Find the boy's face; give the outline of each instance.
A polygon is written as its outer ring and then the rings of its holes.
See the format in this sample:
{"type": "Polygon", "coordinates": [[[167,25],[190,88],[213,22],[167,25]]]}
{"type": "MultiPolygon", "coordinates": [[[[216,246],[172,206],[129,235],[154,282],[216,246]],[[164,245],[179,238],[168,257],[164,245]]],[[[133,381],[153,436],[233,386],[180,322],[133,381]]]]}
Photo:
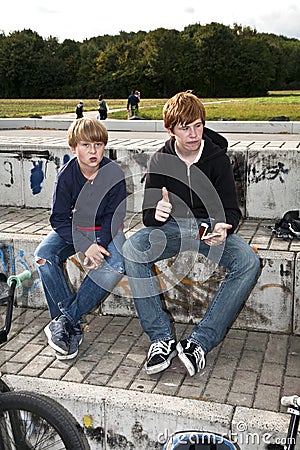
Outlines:
{"type": "Polygon", "coordinates": [[[203,124],[200,118],[193,122],[185,125],[180,124],[176,124],[173,130],[168,129],[168,134],[175,139],[177,148],[180,151],[186,153],[191,153],[195,152],[196,153],[199,149],[201,144],[203,132],[203,124]]]}
{"type": "Polygon", "coordinates": [[[80,141],[75,147],[71,147],[72,152],[77,156],[78,162],[81,170],[86,171],[92,172],[93,169],[98,170],[100,164],[103,158],[104,154],[105,144],[102,142],[98,142],[80,141]]]}

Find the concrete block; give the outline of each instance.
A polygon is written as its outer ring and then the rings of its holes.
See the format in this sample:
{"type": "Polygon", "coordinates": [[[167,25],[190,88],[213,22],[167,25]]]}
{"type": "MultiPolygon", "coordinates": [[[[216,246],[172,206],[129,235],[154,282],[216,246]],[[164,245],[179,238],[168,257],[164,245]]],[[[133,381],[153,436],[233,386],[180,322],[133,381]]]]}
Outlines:
{"type": "Polygon", "coordinates": [[[235,326],[250,329],[254,329],[264,331],[290,333],[293,331],[293,323],[294,273],[295,268],[294,255],[292,252],[269,251],[259,251],[259,255],[262,263],[262,272],[244,307],[240,313],[235,323],[235,326]]]}
{"type": "Polygon", "coordinates": [[[137,131],[152,132],[156,131],[156,121],[148,120],[121,120],[115,119],[113,120],[107,119],[104,124],[107,129],[107,130],[112,131],[133,131],[131,132],[137,131]]]}
{"type": "Polygon", "coordinates": [[[295,134],[300,134],[300,121],[294,121],[296,122],[292,122],[292,133],[295,134]]]}
{"type": "Polygon", "coordinates": [[[50,208],[52,203],[53,189],[57,173],[64,163],[68,161],[73,156],[68,147],[43,146],[43,147],[25,145],[21,148],[17,146],[10,152],[0,152],[0,171],[1,187],[0,204],[4,205],[34,207],[50,208]]]}
{"type": "Polygon", "coordinates": [[[36,119],[26,119],[22,118],[18,119],[9,119],[1,118],[0,121],[0,129],[17,129],[26,128],[24,127],[34,128],[35,120],[36,119]]]}
{"type": "Polygon", "coordinates": [[[70,119],[62,119],[64,118],[58,119],[50,119],[46,118],[40,119],[36,119],[35,124],[35,128],[58,129],[56,130],[68,130],[68,129],[71,124],[75,119],[75,113],[74,116],[74,120],[70,119]]]}
{"type": "Polygon", "coordinates": [[[300,181],[299,158],[300,153],[299,149],[285,150],[278,149],[276,151],[265,149],[257,151],[250,149],[248,153],[247,187],[246,202],[246,211],[247,217],[272,218],[277,218],[282,217],[283,213],[294,208],[300,204],[300,181]]]}

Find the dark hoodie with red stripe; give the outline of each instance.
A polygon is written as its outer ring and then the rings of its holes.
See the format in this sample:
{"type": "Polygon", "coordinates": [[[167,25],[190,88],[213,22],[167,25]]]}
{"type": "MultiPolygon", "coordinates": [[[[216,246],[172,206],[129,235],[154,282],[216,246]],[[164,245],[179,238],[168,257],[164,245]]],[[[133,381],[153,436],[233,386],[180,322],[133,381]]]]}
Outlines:
{"type": "Polygon", "coordinates": [[[175,143],[174,139],[169,139],[162,148],[151,157],[146,178],[143,206],[143,221],[145,226],[161,226],[164,222],[155,220],[155,210],[157,202],[162,199],[162,186],[167,188],[172,206],[172,217],[177,218],[208,218],[213,219],[217,222],[225,222],[233,226],[228,232],[233,233],[241,219],[241,212],[238,203],[234,177],[231,163],[227,154],[228,142],[223,136],[205,127],[203,134],[204,146],[200,160],[189,167],[175,153],[175,143]]]}

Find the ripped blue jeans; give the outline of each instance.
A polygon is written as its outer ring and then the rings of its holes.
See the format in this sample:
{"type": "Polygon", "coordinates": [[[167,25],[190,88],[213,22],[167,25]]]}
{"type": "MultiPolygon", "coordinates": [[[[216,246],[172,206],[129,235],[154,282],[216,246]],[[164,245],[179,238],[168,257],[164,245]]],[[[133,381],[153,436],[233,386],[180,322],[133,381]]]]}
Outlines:
{"type": "Polygon", "coordinates": [[[64,314],[73,325],[75,325],[82,321],[82,316],[90,312],[103,301],[121,279],[124,274],[124,263],[121,250],[125,241],[124,232],[120,229],[112,241],[108,244],[107,249],[111,255],[110,257],[105,256],[104,264],[97,270],[90,270],[85,277],[77,292],[73,293],[67,281],[63,265],[66,259],[76,253],[73,244],[68,243],[53,231],[45,238],[37,248],[34,254],[36,265],[43,287],[51,318],[52,319],[64,314]]]}

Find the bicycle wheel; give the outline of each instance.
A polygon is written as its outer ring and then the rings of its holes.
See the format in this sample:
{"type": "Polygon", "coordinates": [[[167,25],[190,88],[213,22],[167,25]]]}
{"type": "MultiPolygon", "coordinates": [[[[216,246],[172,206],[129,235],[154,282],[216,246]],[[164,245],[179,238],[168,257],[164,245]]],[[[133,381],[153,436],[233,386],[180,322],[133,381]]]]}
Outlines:
{"type": "Polygon", "coordinates": [[[7,392],[0,395],[0,450],[89,450],[89,445],[83,431],[73,416],[61,405],[52,399],[43,395],[24,391],[18,392],[7,392]]]}

